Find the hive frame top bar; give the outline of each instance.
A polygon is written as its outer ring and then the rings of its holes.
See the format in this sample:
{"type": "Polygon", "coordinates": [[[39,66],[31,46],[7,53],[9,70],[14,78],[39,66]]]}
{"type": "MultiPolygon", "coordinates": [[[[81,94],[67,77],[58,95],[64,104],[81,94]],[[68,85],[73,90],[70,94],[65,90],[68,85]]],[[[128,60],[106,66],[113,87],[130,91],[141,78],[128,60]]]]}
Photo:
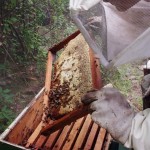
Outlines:
{"type": "Polygon", "coordinates": [[[80,31],[78,30],[72,34],[65,39],[59,43],[55,45],[51,48],[49,48],[49,52],[50,51],[53,53],[51,54],[55,54],[60,50],[65,47],[66,43],[67,44],[78,35],[80,34],[80,31]]]}

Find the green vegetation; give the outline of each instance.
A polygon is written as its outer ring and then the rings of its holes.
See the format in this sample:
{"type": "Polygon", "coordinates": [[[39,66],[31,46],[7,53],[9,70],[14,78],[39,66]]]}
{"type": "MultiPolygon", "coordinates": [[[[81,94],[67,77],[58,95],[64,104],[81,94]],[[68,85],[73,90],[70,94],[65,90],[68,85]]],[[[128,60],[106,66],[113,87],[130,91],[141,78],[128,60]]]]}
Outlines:
{"type": "Polygon", "coordinates": [[[12,95],[10,90],[8,89],[2,89],[0,86],[0,132],[2,132],[4,128],[6,128],[11,122],[15,115],[11,109],[10,108],[10,107],[13,102],[13,95],[12,95]]]}
{"type": "MultiPolygon", "coordinates": [[[[0,103],[0,132],[14,119],[15,115],[11,106],[16,104],[13,103],[16,98],[17,93],[20,93],[19,89],[20,85],[18,87],[16,82],[23,84],[21,89],[23,89],[25,85],[29,85],[27,75],[31,72],[29,68],[35,68],[31,74],[34,80],[35,77],[41,81],[41,76],[46,76],[44,75],[45,69],[45,65],[47,58],[47,52],[48,48],[56,44],[75,31],[76,29],[74,25],[70,20],[68,6],[69,0],[14,0],[1,0],[0,3],[0,103]],[[11,84],[8,84],[8,80],[11,84]],[[23,80],[20,82],[18,81],[23,80]]],[[[16,101],[21,104],[22,99],[20,95],[20,100],[16,101]]]]}
{"type": "Polygon", "coordinates": [[[37,61],[43,58],[47,58],[44,52],[44,46],[48,45],[49,47],[57,43],[70,34],[75,30],[74,26],[70,21],[68,13],[68,6],[69,0],[42,0],[44,1],[36,0],[2,0],[0,5],[1,13],[1,32],[0,53],[1,61],[4,65],[6,61],[12,62],[16,64],[25,65],[30,65],[26,62],[37,61]],[[38,30],[42,29],[42,35],[38,30]],[[43,30],[47,31],[43,33],[43,30]]]}
{"type": "Polygon", "coordinates": [[[142,96],[141,89],[140,85],[143,74],[143,72],[137,67],[140,65],[136,64],[127,64],[117,68],[118,69],[113,68],[110,70],[106,70],[106,69],[102,67],[102,76],[105,85],[109,83],[110,83],[116,88],[123,94],[126,96],[131,105],[135,107],[137,109],[141,110],[142,108],[142,96]]]}

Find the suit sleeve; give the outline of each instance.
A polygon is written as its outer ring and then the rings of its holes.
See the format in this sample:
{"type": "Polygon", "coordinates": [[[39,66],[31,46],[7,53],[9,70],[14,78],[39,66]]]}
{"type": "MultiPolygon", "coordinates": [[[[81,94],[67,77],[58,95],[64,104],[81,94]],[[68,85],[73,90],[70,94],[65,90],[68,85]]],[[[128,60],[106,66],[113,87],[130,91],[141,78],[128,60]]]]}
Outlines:
{"type": "Polygon", "coordinates": [[[147,109],[138,113],[134,118],[132,122],[132,125],[130,134],[128,139],[125,144],[125,147],[129,148],[133,148],[135,150],[150,150],[150,108],[147,109]]]}

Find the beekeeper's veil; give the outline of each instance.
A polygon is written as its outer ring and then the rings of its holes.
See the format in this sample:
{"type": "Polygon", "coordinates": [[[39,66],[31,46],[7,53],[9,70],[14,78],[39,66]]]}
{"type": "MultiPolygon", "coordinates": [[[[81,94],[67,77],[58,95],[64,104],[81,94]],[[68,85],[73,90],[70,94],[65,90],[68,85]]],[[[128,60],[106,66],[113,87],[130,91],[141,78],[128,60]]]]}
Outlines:
{"type": "MultiPolygon", "coordinates": [[[[70,7],[71,15],[74,21],[82,33],[89,45],[94,51],[100,59],[101,63],[106,67],[112,66],[112,65],[116,66],[136,60],[143,59],[150,57],[150,2],[142,0],[141,1],[137,0],[128,0],[129,7],[126,11],[122,11],[124,7],[123,7],[126,2],[117,4],[117,8],[113,5],[107,2],[104,2],[100,0],[70,0],[70,7]],[[137,1],[134,4],[133,1],[137,1]]],[[[119,1],[125,1],[121,0],[119,1]]]]}

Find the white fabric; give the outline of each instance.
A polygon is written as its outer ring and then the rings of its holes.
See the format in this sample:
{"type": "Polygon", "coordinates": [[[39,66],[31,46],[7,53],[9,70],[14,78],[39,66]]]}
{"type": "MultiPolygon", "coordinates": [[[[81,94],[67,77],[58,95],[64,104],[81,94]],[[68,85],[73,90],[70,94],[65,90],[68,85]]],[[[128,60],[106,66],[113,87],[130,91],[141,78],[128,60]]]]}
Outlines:
{"type": "MultiPolygon", "coordinates": [[[[148,49],[149,46],[150,48],[150,41],[149,43],[146,41],[142,40],[138,40],[137,44],[140,46],[139,48],[135,45],[131,45],[133,46],[129,49],[126,49],[127,53],[127,55],[125,52],[121,54],[116,58],[117,55],[122,51],[149,27],[150,27],[150,3],[143,0],[141,0],[141,1],[132,7],[132,8],[125,12],[119,12],[114,6],[109,3],[105,3],[104,6],[106,15],[107,27],[107,32],[108,32],[107,36],[108,60],[116,60],[116,65],[120,65],[124,63],[127,63],[136,59],[135,55],[137,55],[137,50],[138,52],[140,48],[140,51],[142,51],[142,54],[138,53],[137,59],[140,56],[145,55],[150,58],[150,53],[148,49]],[[126,54],[125,60],[118,61],[115,59],[119,59],[123,55],[126,54]],[[123,61],[125,62],[121,62],[121,61],[123,61]]],[[[149,40],[148,34],[150,34],[148,32],[145,38],[149,40]]]]}
{"type": "Polygon", "coordinates": [[[92,7],[101,1],[102,0],[93,0],[95,1],[91,0],[70,0],[69,9],[72,11],[81,11],[90,9],[92,7]]]}
{"type": "MultiPolygon", "coordinates": [[[[150,4],[149,0],[145,1],[146,0],[142,0],[136,4],[131,8],[124,12],[121,12],[117,10],[115,6],[107,2],[107,3],[102,2],[102,0],[70,0],[70,8],[71,12],[75,13],[81,11],[85,11],[92,7],[98,3],[101,2],[104,7],[105,11],[107,28],[107,53],[108,59],[107,57],[108,62],[104,64],[103,58],[102,60],[103,56],[101,53],[98,53],[99,57],[100,58],[103,65],[107,64],[111,61],[110,66],[109,64],[110,68],[113,65],[117,66],[121,65],[125,63],[132,62],[135,60],[140,59],[144,59],[150,57],[150,53],[149,49],[150,45],[149,38],[150,33],[149,29],[144,36],[139,39],[139,36],[150,27],[150,4]],[[135,40],[137,39],[138,38],[138,39],[135,44],[135,40]]],[[[86,36],[86,33],[82,35],[86,36]]],[[[87,41],[88,37],[85,37],[87,41]]],[[[82,29],[82,25],[80,24],[80,25],[82,29]]],[[[94,49],[92,46],[91,47],[94,49]]]]}
{"type": "Polygon", "coordinates": [[[117,66],[127,63],[131,62],[135,60],[145,59],[150,57],[150,28],[148,28],[139,38],[128,47],[121,52],[115,59],[113,63],[114,63],[115,66],[117,66]]]}
{"type": "Polygon", "coordinates": [[[126,147],[130,148],[134,148],[134,150],[150,150],[150,108],[148,109],[147,109],[137,114],[134,118],[132,122],[132,126],[129,138],[128,139],[125,144],[126,147]]]}

